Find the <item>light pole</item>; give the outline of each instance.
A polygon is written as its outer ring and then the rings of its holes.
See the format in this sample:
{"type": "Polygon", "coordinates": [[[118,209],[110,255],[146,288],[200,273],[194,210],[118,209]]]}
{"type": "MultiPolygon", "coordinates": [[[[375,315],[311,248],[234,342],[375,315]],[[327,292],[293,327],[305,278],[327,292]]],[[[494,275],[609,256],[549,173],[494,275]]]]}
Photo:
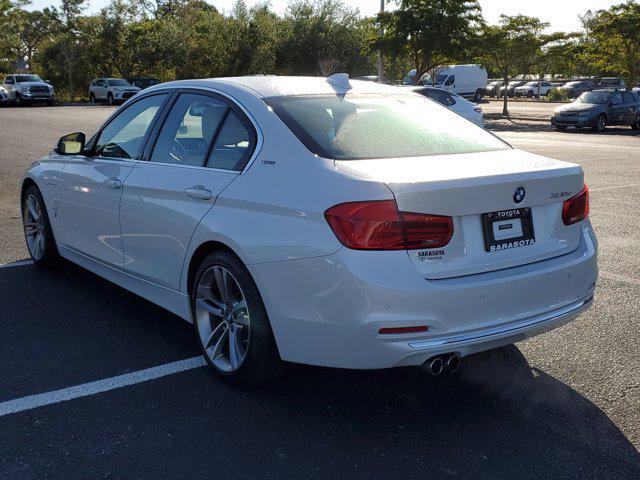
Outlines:
{"type": "MultiPolygon", "coordinates": [[[[384,72],[383,57],[382,50],[380,50],[378,57],[378,63],[377,67],[378,73],[378,82],[382,84],[384,76],[384,72]]],[[[380,13],[384,13],[385,0],[380,0],[380,13]]],[[[384,33],[384,29],[380,23],[379,32],[378,32],[380,39],[384,33]]]]}

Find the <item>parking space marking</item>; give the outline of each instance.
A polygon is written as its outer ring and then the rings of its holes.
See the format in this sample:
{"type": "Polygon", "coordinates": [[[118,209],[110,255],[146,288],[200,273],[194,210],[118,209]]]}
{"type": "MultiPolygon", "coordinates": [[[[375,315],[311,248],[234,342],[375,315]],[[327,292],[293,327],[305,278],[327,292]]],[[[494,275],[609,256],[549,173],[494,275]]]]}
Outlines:
{"type": "Polygon", "coordinates": [[[202,355],[137,371],[130,373],[78,385],[54,391],[29,396],[7,401],[0,403],[0,417],[11,414],[92,395],[152,380],[204,366],[206,363],[202,355]]]}
{"type": "Polygon", "coordinates": [[[34,262],[30,259],[24,259],[26,260],[21,260],[13,262],[2,264],[0,264],[0,269],[7,268],[17,267],[21,266],[32,265],[34,262]]]}

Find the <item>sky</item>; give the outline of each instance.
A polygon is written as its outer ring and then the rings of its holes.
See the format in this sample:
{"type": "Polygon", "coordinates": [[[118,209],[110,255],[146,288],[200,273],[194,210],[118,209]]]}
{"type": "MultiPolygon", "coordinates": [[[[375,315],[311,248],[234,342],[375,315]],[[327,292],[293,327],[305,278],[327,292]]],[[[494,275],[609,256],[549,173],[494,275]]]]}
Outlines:
{"type": "MultiPolygon", "coordinates": [[[[580,22],[578,16],[589,10],[605,9],[615,4],[621,3],[621,0],[479,0],[485,17],[491,23],[496,23],[501,14],[511,15],[522,14],[538,17],[551,24],[550,30],[557,31],[576,31],[580,29],[580,22]]],[[[345,4],[359,9],[362,15],[371,15],[378,11],[380,4],[380,0],[342,0],[345,4]]],[[[222,11],[229,11],[235,0],[206,0],[222,11]]],[[[110,2],[108,0],[88,0],[88,12],[97,11],[110,2]]],[[[271,0],[272,8],[279,13],[283,13],[290,0],[271,0]]],[[[32,8],[40,9],[50,5],[58,5],[56,0],[32,0],[32,8]]],[[[250,6],[262,0],[245,0],[246,4],[250,6]]]]}

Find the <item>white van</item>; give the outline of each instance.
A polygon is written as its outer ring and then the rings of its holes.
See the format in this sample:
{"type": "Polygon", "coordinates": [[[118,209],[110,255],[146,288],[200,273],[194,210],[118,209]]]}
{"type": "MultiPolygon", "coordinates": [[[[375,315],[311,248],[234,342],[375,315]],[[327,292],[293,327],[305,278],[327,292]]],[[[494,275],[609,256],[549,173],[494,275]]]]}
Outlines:
{"type": "MultiPolygon", "coordinates": [[[[487,71],[480,65],[471,64],[469,65],[452,65],[445,68],[439,72],[433,80],[429,74],[423,75],[419,83],[426,86],[433,86],[451,91],[461,96],[466,97],[473,98],[476,102],[480,101],[487,85],[488,79],[487,71]]],[[[415,71],[411,71],[408,76],[412,73],[415,77],[415,71]]]]}

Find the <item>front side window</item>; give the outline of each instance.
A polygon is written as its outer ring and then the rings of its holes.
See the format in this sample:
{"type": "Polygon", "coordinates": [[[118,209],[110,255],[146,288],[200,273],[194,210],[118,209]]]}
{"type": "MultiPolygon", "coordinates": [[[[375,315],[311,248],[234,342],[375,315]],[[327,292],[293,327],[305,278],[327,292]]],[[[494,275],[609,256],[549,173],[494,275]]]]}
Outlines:
{"type": "Polygon", "coordinates": [[[347,95],[343,96],[331,95],[290,96],[266,98],[266,102],[308,149],[319,156],[341,160],[407,157],[424,157],[438,155],[507,150],[509,146],[488,132],[456,114],[417,95],[400,94],[386,95],[347,95]]]}
{"type": "Polygon", "coordinates": [[[624,92],[622,93],[623,97],[623,100],[625,104],[630,104],[635,103],[635,99],[633,94],[630,92],[624,92]]]}
{"type": "Polygon", "coordinates": [[[455,80],[455,77],[456,76],[452,75],[447,80],[445,84],[446,86],[450,86],[454,84],[455,80]]]}
{"type": "Polygon", "coordinates": [[[202,166],[210,145],[229,109],[226,103],[208,96],[195,94],[181,94],[171,110],[162,128],[150,160],[154,162],[196,166],[202,166]]]}
{"type": "Polygon", "coordinates": [[[145,137],[153,121],[166,98],[168,94],[160,94],[144,98],[130,105],[120,112],[101,132],[94,148],[94,156],[128,159],[139,158],[145,137]]]}

